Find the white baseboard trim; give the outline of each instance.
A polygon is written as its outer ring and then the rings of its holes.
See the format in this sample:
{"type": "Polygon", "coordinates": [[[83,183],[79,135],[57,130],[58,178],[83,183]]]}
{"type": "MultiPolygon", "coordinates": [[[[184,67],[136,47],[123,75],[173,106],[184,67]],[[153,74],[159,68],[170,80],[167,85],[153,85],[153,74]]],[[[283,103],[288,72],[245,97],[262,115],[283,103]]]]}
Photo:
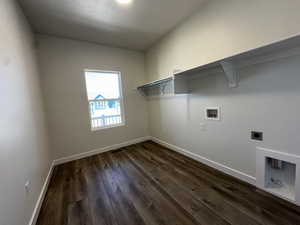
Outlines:
{"type": "Polygon", "coordinates": [[[48,188],[53,171],[54,167],[54,163],[52,163],[50,167],[49,171],[43,185],[39,196],[34,209],[32,215],[28,224],[29,225],[35,225],[37,221],[40,210],[48,188]]]}
{"type": "Polygon", "coordinates": [[[211,160],[194,153],[191,152],[187,150],[171,144],[152,136],[151,139],[153,141],[172,150],[173,150],[193,159],[198,161],[206,165],[216,169],[227,174],[237,178],[253,185],[257,184],[256,183],[256,178],[242,172],[229,167],[217,162],[211,160]]]}
{"type": "Polygon", "coordinates": [[[142,137],[124,142],[101,148],[97,149],[96,149],[82,153],[77,154],[61,158],[54,160],[54,165],[58,165],[66,163],[72,161],[84,158],[91,156],[109,151],[118,149],[124,147],[134,144],[136,144],[144,141],[151,140],[151,137],[149,136],[144,136],[146,137],[142,137]]]}
{"type": "Polygon", "coordinates": [[[58,165],[79,159],[85,158],[90,156],[109,151],[114,150],[134,144],[136,144],[144,141],[151,140],[159,144],[177,152],[187,156],[209,166],[232,176],[254,185],[256,184],[256,178],[237,170],[231,168],[224,165],[201,156],[179,147],[168,143],[157,138],[152,136],[146,136],[139,138],[135,139],[118,144],[113,145],[105,147],[74,155],[54,160],[51,166],[41,191],[35,207],[31,218],[28,225],[35,225],[43,202],[45,195],[47,191],[54,167],[58,165]]]}
{"type": "Polygon", "coordinates": [[[113,145],[90,151],[70,156],[54,160],[53,161],[50,168],[42,188],[39,197],[37,201],[28,225],[35,225],[37,221],[39,213],[49,185],[53,170],[55,166],[61,164],[79,159],[80,159],[91,156],[97,154],[109,151],[114,150],[134,144],[136,144],[144,141],[151,140],[151,136],[146,136],[139,138],[135,139],[118,144],[113,145]]]}

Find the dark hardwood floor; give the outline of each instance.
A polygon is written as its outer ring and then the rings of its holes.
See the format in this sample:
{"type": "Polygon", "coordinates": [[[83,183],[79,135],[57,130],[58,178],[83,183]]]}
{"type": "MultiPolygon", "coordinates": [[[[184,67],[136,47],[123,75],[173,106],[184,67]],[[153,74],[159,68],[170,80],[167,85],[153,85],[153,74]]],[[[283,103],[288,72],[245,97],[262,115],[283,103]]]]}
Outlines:
{"type": "Polygon", "coordinates": [[[54,171],[38,220],[37,225],[193,225],[197,224],[208,225],[300,225],[300,208],[270,195],[250,185],[231,177],[154,143],[150,141],[123,148],[119,150],[105,153],[57,166],[54,171]]]}

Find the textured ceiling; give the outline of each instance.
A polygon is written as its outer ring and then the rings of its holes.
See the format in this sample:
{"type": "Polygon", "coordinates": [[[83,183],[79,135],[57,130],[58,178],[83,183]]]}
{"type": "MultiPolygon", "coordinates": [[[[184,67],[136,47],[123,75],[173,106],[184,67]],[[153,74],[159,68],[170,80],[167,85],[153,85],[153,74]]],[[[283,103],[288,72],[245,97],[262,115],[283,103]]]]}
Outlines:
{"type": "Polygon", "coordinates": [[[204,0],[135,0],[129,5],[120,5],[114,0],[19,0],[24,12],[33,28],[35,32],[82,40],[121,47],[140,50],[144,50],[169,31],[177,24],[199,9],[204,0]]]}

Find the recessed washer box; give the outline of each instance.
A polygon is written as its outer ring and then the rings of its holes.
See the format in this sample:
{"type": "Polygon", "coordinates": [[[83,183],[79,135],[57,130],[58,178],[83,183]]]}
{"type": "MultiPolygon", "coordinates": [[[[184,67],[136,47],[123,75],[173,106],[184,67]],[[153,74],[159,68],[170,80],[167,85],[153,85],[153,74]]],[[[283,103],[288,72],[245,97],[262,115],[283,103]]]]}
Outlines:
{"type": "Polygon", "coordinates": [[[257,186],[262,189],[296,204],[300,206],[300,156],[281,152],[259,147],[257,147],[256,160],[256,178],[257,186]]]}
{"type": "Polygon", "coordinates": [[[205,110],[205,119],[208,120],[220,120],[220,107],[206,107],[205,110]]]}

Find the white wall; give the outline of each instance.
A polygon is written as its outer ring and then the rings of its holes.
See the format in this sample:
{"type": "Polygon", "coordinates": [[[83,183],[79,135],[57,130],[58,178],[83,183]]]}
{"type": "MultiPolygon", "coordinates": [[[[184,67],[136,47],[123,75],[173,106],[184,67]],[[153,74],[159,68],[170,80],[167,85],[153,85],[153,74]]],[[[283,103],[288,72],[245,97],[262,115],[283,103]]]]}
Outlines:
{"type": "Polygon", "coordinates": [[[187,96],[156,98],[151,98],[149,102],[149,111],[151,135],[170,143],[217,162],[255,177],[255,160],[256,146],[259,146],[300,155],[300,140],[297,135],[300,125],[298,117],[300,113],[300,91],[299,87],[300,81],[300,56],[284,59],[274,62],[248,67],[240,71],[241,80],[238,88],[229,89],[223,73],[195,79],[190,82],[192,93],[187,96]],[[206,121],[204,117],[204,109],[211,106],[221,106],[221,121],[206,121]],[[258,142],[249,140],[251,130],[264,131],[264,142],[258,142]],[[206,125],[206,132],[201,129],[201,123],[206,125]]]}
{"type": "Polygon", "coordinates": [[[144,55],[139,52],[120,49],[102,46],[89,43],[38,35],[39,56],[42,78],[42,83],[44,92],[50,135],[51,148],[54,158],[56,159],[120,143],[148,135],[147,106],[145,99],[134,89],[140,84],[145,82],[144,59],[144,55]],[[125,126],[101,130],[92,132],[90,127],[88,105],[86,94],[83,69],[107,70],[122,71],[122,76],[125,112],[126,122],[125,126]]]}
{"type": "Polygon", "coordinates": [[[253,0],[249,1],[245,0],[208,0],[198,12],[180,25],[147,51],[146,64],[148,76],[146,80],[151,81],[171,76],[175,68],[185,70],[246,51],[261,46],[272,43],[276,41],[300,34],[299,22],[300,18],[299,10],[300,6],[300,1],[290,0],[274,0],[270,1],[266,0],[253,0]]]}
{"type": "Polygon", "coordinates": [[[1,180],[0,191],[0,225],[23,225],[28,223],[50,165],[50,158],[48,153],[46,132],[37,65],[36,61],[33,36],[24,16],[18,6],[11,0],[0,0],[0,28],[1,32],[0,41],[0,133],[0,176],[1,180]],[[31,181],[31,192],[26,194],[24,185],[27,179],[31,181]]]}
{"type": "MultiPolygon", "coordinates": [[[[300,57],[293,57],[246,68],[240,72],[241,78],[239,87],[235,89],[228,89],[225,77],[221,74],[217,74],[191,81],[192,93],[187,96],[152,98],[149,102],[149,116],[150,134],[168,143],[173,144],[247,174],[255,177],[255,147],[260,146],[300,155],[299,147],[300,143],[298,136],[300,124],[296,116],[300,114],[300,107],[298,103],[300,99],[300,91],[299,86],[300,57]],[[218,122],[204,121],[204,108],[210,106],[221,106],[222,120],[218,122]],[[250,141],[250,130],[264,131],[264,142],[259,142],[250,141]],[[206,131],[202,131],[200,123],[205,123],[206,131]]],[[[299,1],[288,0],[264,1],[257,0],[251,1],[230,0],[226,1],[210,0],[200,11],[178,27],[148,51],[146,59],[148,81],[170,76],[174,69],[185,69],[206,63],[278,40],[299,33],[300,29],[298,25],[300,18],[298,11],[300,7],[299,1]]]]}

